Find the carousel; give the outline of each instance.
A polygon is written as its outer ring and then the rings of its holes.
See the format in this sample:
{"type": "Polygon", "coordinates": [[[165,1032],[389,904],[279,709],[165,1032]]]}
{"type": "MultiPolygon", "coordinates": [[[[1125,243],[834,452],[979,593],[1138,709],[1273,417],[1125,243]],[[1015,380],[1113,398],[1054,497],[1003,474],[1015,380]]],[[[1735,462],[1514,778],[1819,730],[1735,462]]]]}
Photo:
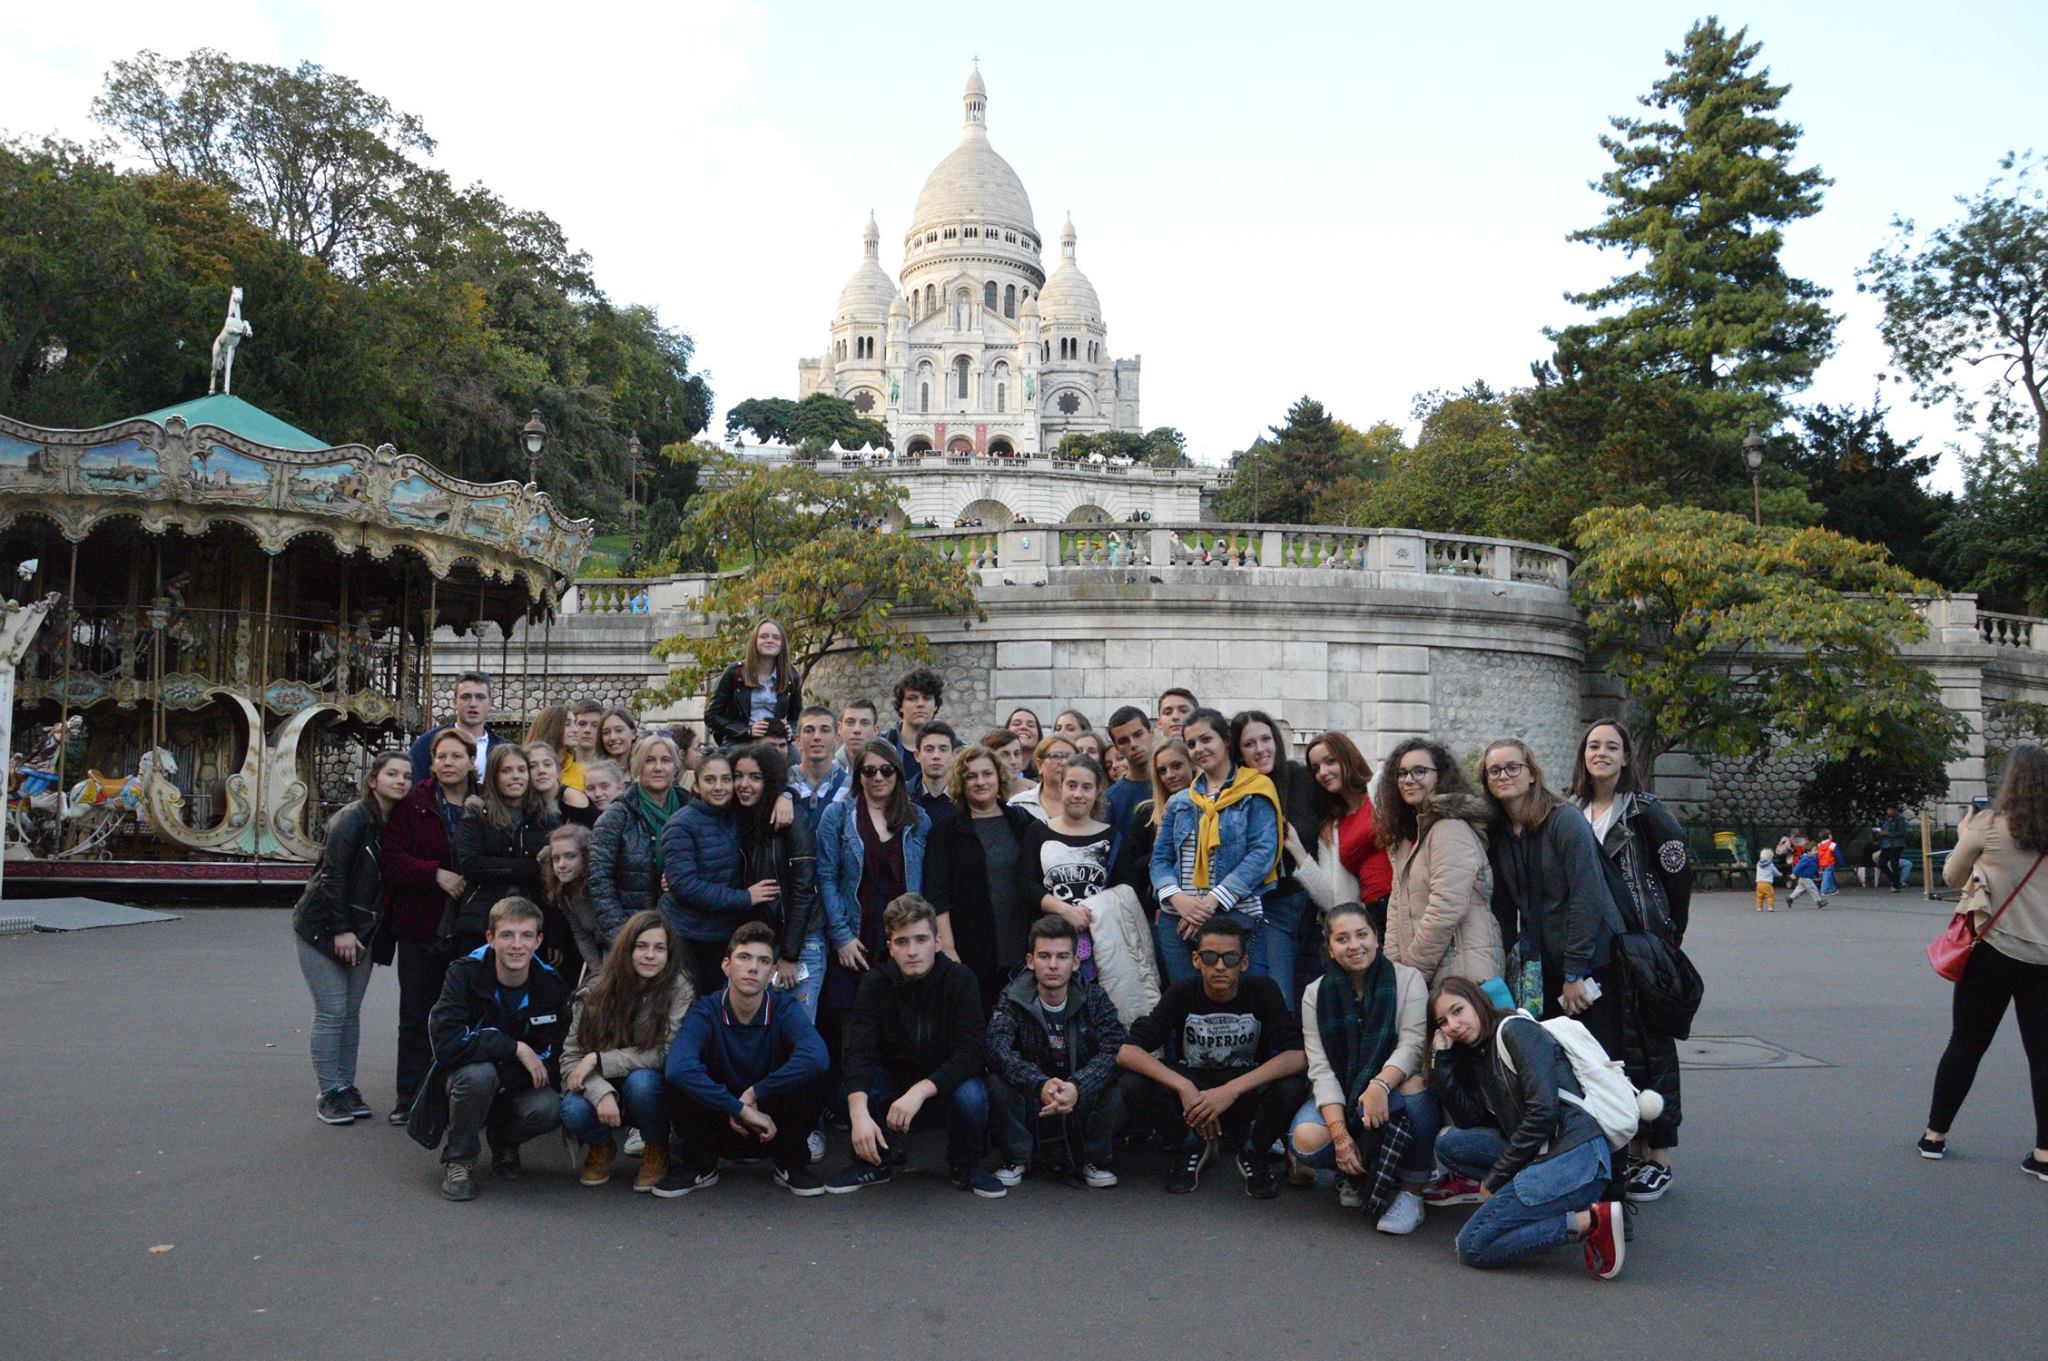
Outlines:
{"type": "Polygon", "coordinates": [[[249,878],[316,858],[326,814],[355,792],[370,753],[431,722],[434,635],[438,629],[526,637],[546,626],[593,533],[589,520],[566,520],[533,484],[464,482],[390,446],[330,445],[225,392],[88,430],[42,429],[0,416],[0,566],[25,598],[56,597],[16,670],[7,836],[8,878],[134,882],[249,878]]]}

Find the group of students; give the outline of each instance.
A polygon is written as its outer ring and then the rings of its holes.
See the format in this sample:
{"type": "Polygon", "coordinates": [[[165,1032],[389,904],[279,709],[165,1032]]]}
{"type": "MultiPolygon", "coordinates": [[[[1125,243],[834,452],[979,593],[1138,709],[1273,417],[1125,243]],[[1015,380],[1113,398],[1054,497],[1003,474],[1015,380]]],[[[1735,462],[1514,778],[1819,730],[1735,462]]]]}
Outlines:
{"type": "Polygon", "coordinates": [[[1167,1191],[1192,1192],[1214,1156],[1230,1160],[1255,1199],[1330,1173],[1339,1199],[1394,1235],[1414,1232],[1429,1205],[1479,1205],[1457,1237],[1462,1260],[1484,1266],[1576,1241],[1599,1276],[1621,1268],[1625,1201],[1653,1201],[1669,1190],[1681,1111],[1676,1040],[1632,983],[1624,937],[1682,945],[1692,884],[1682,833],[1666,807],[1636,783],[1626,728],[1596,723],[1575,752],[1568,795],[1553,792],[1528,745],[1508,738],[1485,749],[1475,785],[1443,744],[1420,736],[1397,744],[1376,773],[1345,733],[1320,733],[1296,760],[1280,723],[1257,709],[1226,717],[1180,687],[1095,723],[1070,709],[1046,728],[1029,708],[968,743],[943,720],[944,680],[920,668],[898,682],[886,733],[874,704],[805,705],[775,623],[764,620],[712,692],[705,747],[653,730],[614,747],[596,705],[545,710],[526,744],[485,737],[489,682],[472,674],[457,683],[455,722],[369,764],[362,798],[335,815],[322,860],[295,914],[301,964],[313,995],[317,1114],[333,1124],[372,1116],[354,1082],[359,1010],[372,960],[397,963],[401,1005],[394,1123],[441,1152],[444,1196],[470,1200],[482,1141],[500,1178],[520,1175],[519,1144],[559,1124],[582,1146],[584,1183],[605,1184],[621,1147],[641,1152],[633,1189],[677,1197],[715,1184],[721,1159],[764,1158],[797,1195],[851,1192],[892,1179],[912,1130],[944,1126],[953,1184],[999,1198],[1033,1169],[1089,1187],[1115,1186],[1118,1147],[1152,1141],[1168,1152],[1167,1191]],[[1654,1097],[1619,1139],[1590,1114],[1578,1035],[1654,1097]],[[846,1129],[852,1160],[827,1178],[815,1171],[831,1124],[846,1129]]]}

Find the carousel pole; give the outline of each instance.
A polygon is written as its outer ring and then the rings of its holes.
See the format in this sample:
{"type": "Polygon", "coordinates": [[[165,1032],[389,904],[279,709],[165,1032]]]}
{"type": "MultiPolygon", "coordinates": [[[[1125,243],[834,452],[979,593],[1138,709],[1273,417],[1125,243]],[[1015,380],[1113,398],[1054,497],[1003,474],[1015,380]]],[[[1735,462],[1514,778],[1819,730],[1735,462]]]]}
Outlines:
{"type": "MultiPolygon", "coordinates": [[[[48,613],[59,599],[52,593],[27,605],[19,605],[11,601],[0,602],[0,771],[11,770],[12,752],[12,718],[16,681],[16,669],[48,613]]],[[[0,866],[4,866],[4,843],[7,820],[0,817],[0,866]]],[[[59,790],[61,800],[62,788],[60,779],[59,790]]]]}
{"type": "Polygon", "coordinates": [[[423,622],[424,656],[421,672],[422,710],[425,720],[423,732],[433,726],[431,686],[434,678],[434,637],[438,622],[438,577],[430,573],[430,590],[427,614],[423,622]]]}
{"type": "Polygon", "coordinates": [[[69,733],[68,727],[71,675],[76,623],[76,581],[78,561],[78,543],[74,540],[71,545],[68,584],[63,603],[64,642],[62,664],[62,694],[60,698],[60,715],[57,769],[57,789],[60,796],[59,809],[61,815],[68,792],[65,783],[69,733]]]}
{"type": "Polygon", "coordinates": [[[406,650],[409,632],[411,571],[407,563],[401,583],[401,615],[396,654],[396,673],[394,680],[393,692],[398,704],[401,730],[405,730],[406,724],[404,705],[408,696],[408,673],[406,667],[406,650]]]}
{"type": "Polygon", "coordinates": [[[265,790],[267,778],[268,739],[266,701],[269,676],[275,557],[266,553],[266,566],[263,625],[258,668],[258,684],[254,701],[257,731],[251,733],[251,741],[257,744],[256,789],[253,793],[256,821],[256,848],[260,856],[266,843],[269,824],[269,811],[265,790]]]}

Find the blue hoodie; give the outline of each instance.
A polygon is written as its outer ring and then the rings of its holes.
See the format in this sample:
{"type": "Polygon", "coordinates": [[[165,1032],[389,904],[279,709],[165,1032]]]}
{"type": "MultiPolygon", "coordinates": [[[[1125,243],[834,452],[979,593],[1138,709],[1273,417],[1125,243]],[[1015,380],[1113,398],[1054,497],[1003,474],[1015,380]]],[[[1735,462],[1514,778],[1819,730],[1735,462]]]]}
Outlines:
{"type": "Polygon", "coordinates": [[[824,1078],[829,1063],[825,1044],[803,1009],[793,998],[766,991],[752,1023],[740,1023],[728,1008],[726,988],[693,1002],[669,1048],[665,1071],[666,1081],[701,1106],[735,1116],[742,1107],[738,1096],[751,1086],[762,1100],[824,1078]]]}

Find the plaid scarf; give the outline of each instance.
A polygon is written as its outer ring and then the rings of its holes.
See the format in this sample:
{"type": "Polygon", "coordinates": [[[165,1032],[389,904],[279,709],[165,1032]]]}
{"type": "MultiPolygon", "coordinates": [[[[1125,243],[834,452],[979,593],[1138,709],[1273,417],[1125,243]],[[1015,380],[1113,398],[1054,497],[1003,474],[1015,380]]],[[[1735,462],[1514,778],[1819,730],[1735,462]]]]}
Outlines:
{"type": "Polygon", "coordinates": [[[1325,973],[1318,991],[1316,1020],[1326,1053],[1344,1092],[1347,1109],[1353,1109],[1367,1084],[1384,1066],[1399,1041],[1396,978],[1393,965],[1382,952],[1364,973],[1362,996],[1343,969],[1333,962],[1325,973]]]}

